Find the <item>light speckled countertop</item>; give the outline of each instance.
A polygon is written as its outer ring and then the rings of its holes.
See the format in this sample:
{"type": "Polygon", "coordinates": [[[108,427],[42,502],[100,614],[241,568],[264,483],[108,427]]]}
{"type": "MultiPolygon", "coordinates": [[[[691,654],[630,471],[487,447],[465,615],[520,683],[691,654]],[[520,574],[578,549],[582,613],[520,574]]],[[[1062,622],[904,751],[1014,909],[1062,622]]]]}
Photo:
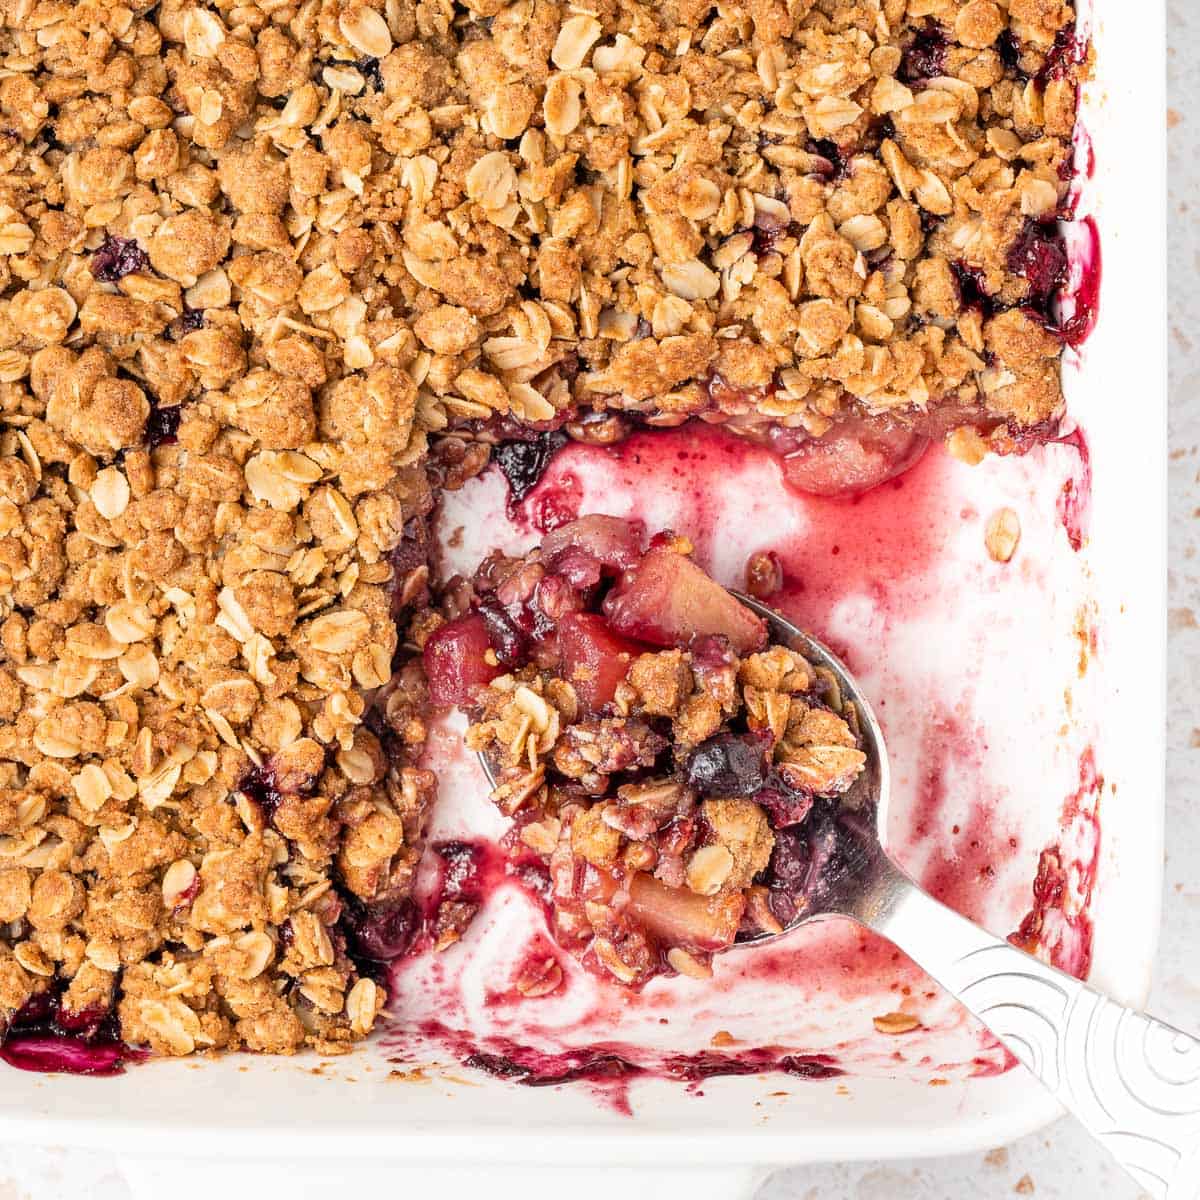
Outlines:
{"type": "MultiPolygon", "coordinates": [[[[1168,0],[1169,196],[1170,313],[1177,315],[1170,328],[1171,413],[1168,734],[1168,843],[1162,932],[1149,1011],[1192,1030],[1200,1026],[1200,807],[1195,800],[1200,782],[1200,519],[1200,330],[1185,327],[1186,315],[1200,310],[1200,174],[1200,13],[1194,0],[1168,0]]],[[[1048,1129],[982,1155],[929,1160],[816,1165],[777,1174],[762,1187],[758,1200],[943,1200],[968,1195],[984,1200],[1023,1194],[1054,1200],[1104,1196],[1105,1200],[1136,1200],[1140,1191],[1100,1154],[1078,1127],[1066,1118],[1048,1129]]],[[[130,1200],[131,1192],[113,1155],[83,1151],[0,1146],[0,1200],[130,1200]]]]}

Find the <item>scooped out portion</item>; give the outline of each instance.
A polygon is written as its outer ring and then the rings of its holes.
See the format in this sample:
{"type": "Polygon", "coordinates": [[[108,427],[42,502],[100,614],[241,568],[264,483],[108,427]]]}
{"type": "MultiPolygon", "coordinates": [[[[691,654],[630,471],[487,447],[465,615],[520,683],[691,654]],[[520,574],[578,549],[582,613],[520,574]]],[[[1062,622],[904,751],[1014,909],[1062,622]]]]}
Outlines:
{"type": "Polygon", "coordinates": [[[807,876],[794,859],[813,805],[845,793],[865,767],[854,707],[843,703],[832,676],[786,645],[772,643],[768,624],[694,562],[689,541],[665,531],[647,539],[641,524],[595,513],[560,527],[522,559],[492,553],[468,580],[457,576],[444,587],[443,611],[420,636],[433,703],[461,707],[471,719],[466,743],[486,756],[497,782],[491,798],[514,821],[504,843],[513,858],[540,857],[548,870],[550,923],[556,939],[591,968],[636,988],[662,972],[708,978],[713,954],[730,947],[740,934],[779,930],[803,905],[795,890],[807,876]]]}

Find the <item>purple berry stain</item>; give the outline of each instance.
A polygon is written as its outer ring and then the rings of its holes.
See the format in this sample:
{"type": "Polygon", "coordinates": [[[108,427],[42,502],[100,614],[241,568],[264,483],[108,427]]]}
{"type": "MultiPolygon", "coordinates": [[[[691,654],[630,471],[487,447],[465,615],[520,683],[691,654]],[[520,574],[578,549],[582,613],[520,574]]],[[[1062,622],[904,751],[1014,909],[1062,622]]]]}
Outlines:
{"type": "Polygon", "coordinates": [[[839,1076],[845,1073],[836,1066],[836,1060],[827,1054],[777,1056],[767,1049],[750,1049],[737,1054],[721,1054],[710,1050],[691,1055],[675,1056],[666,1060],[664,1073],[670,1078],[696,1084],[712,1078],[756,1074],[777,1070],[799,1078],[822,1079],[839,1076]]]}
{"type": "Polygon", "coordinates": [[[514,502],[520,502],[529,494],[541,479],[554,456],[567,442],[567,436],[557,430],[538,434],[530,440],[508,441],[497,447],[493,453],[493,457],[509,484],[511,497],[514,502]]]}
{"type": "MultiPolygon", "coordinates": [[[[542,1071],[535,1066],[526,1066],[504,1055],[480,1052],[472,1055],[463,1061],[465,1066],[530,1087],[545,1087],[577,1082],[595,1082],[627,1079],[643,1073],[643,1069],[617,1054],[599,1054],[583,1056],[575,1065],[560,1067],[557,1060],[551,1060],[555,1065],[554,1069],[542,1071]]],[[[564,1059],[570,1056],[559,1056],[564,1059]]]]}
{"type": "Polygon", "coordinates": [[[384,83],[382,78],[379,59],[374,57],[364,57],[354,62],[354,66],[364,77],[373,91],[381,93],[384,89],[384,83]]]}
{"type": "Polygon", "coordinates": [[[409,586],[410,576],[427,563],[429,555],[428,546],[428,522],[421,516],[412,516],[404,523],[401,538],[388,554],[388,561],[392,569],[392,578],[389,585],[391,613],[394,619],[401,619],[407,604],[422,603],[427,596],[427,586],[422,586],[414,592],[409,586]]]}
{"type": "Polygon", "coordinates": [[[1061,235],[1055,222],[1039,222],[1028,218],[1021,232],[1010,249],[1008,256],[1008,267],[1016,274],[1026,279],[1029,285],[1031,303],[1044,316],[1048,316],[1048,309],[1053,295],[1066,279],[1068,261],[1061,235]]]}
{"type": "Polygon", "coordinates": [[[238,783],[238,790],[259,808],[266,820],[270,821],[282,798],[280,791],[276,788],[275,773],[267,763],[250,769],[238,783]]]}
{"type": "Polygon", "coordinates": [[[163,407],[152,400],[150,412],[145,427],[145,437],[151,451],[162,444],[174,444],[177,440],[177,434],[182,411],[181,406],[163,407]]]}
{"type": "Polygon", "coordinates": [[[945,33],[935,21],[929,19],[916,33],[912,40],[904,50],[900,68],[896,77],[906,84],[919,84],[944,74],[948,42],[945,33]]]}
{"type": "Polygon", "coordinates": [[[116,282],[130,274],[146,271],[149,267],[148,255],[135,240],[110,234],[92,256],[91,271],[94,278],[101,282],[116,282]]]}
{"type": "Polygon", "coordinates": [[[1059,31],[1042,67],[1036,78],[1038,83],[1044,86],[1048,82],[1065,78],[1069,75],[1072,69],[1082,65],[1087,59],[1090,41],[1078,37],[1073,26],[1067,26],[1059,31]]]}
{"type": "Polygon", "coordinates": [[[922,232],[927,236],[929,235],[940,226],[944,218],[936,214],[930,212],[922,208],[919,212],[919,221],[922,232]]]}
{"type": "Polygon", "coordinates": [[[847,164],[843,152],[836,142],[831,139],[825,138],[809,141],[806,145],[807,152],[820,158],[827,162],[829,167],[822,167],[818,173],[828,181],[835,181],[844,178],[847,173],[847,164]]]}
{"type": "Polygon", "coordinates": [[[205,322],[203,309],[192,309],[185,306],[181,315],[172,321],[168,329],[169,334],[175,341],[194,331],[203,327],[205,322]]]}
{"type": "Polygon", "coordinates": [[[75,1013],[64,1008],[61,1001],[62,985],[56,982],[54,989],[34,996],[14,1016],[0,1049],[0,1059],[20,1070],[99,1076],[109,1076],[121,1073],[126,1062],[140,1061],[146,1053],[131,1048],[121,1041],[115,1011],[100,1007],[75,1013]]]}
{"type": "Polygon", "coordinates": [[[258,807],[267,822],[271,822],[278,807],[287,795],[310,797],[316,792],[319,782],[319,774],[306,776],[298,786],[281,786],[279,778],[270,759],[247,771],[238,783],[237,790],[258,807]]]}
{"type": "Polygon", "coordinates": [[[964,310],[978,309],[986,316],[993,312],[994,306],[992,298],[986,290],[984,272],[980,269],[961,261],[951,262],[951,268],[959,288],[961,305],[964,310]]]}
{"type": "Polygon", "coordinates": [[[1019,41],[1011,29],[1007,29],[1000,34],[995,45],[997,53],[1006,70],[1012,72],[1019,72],[1021,49],[1019,41]]]}

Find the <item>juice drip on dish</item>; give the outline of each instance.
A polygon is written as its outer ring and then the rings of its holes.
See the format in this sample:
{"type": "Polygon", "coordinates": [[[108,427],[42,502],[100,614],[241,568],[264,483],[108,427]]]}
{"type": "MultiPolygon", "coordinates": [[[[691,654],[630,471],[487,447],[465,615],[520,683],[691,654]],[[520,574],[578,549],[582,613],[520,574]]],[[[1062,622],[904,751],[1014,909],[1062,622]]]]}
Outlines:
{"type": "Polygon", "coordinates": [[[124,1064],[141,1061],[147,1057],[147,1052],[130,1047],[120,1040],[115,1012],[110,1009],[98,1008],[76,1013],[62,1007],[60,986],[34,996],[14,1014],[0,1047],[0,1059],[10,1066],[26,1071],[97,1076],[110,1076],[123,1073],[124,1064]]]}
{"type": "Polygon", "coordinates": [[[1058,516],[1073,549],[1079,552],[1086,542],[1090,525],[1092,490],[1092,474],[1089,448],[1081,429],[1076,430],[1056,440],[1061,444],[1073,447],[1078,453],[1078,460],[1071,474],[1063,483],[1056,505],[1058,516]]]}
{"type": "MultiPolygon", "coordinates": [[[[866,593],[883,602],[900,587],[918,582],[943,548],[952,515],[941,500],[942,482],[955,465],[942,454],[929,453],[904,474],[861,495],[844,499],[820,497],[787,487],[787,496],[804,518],[799,534],[767,543],[783,569],[783,588],[770,602],[819,636],[824,635],[823,617],[847,595],[866,593]]],[[[654,525],[654,514],[640,506],[639,497],[654,496],[657,511],[667,508],[681,519],[680,529],[694,542],[698,559],[711,564],[723,556],[727,535],[725,501],[712,482],[758,471],[772,474],[779,462],[770,450],[711,426],[695,423],[670,431],[639,432],[614,446],[601,449],[572,444],[563,450],[519,510],[527,527],[540,533],[579,516],[582,493],[578,472],[592,456],[602,456],[614,476],[614,488],[628,514],[654,525]]],[[[725,579],[730,586],[744,586],[744,579],[725,579]]]]}
{"type": "Polygon", "coordinates": [[[1088,216],[1072,222],[1065,236],[1068,248],[1067,278],[1058,299],[1059,317],[1050,329],[1068,346],[1077,349],[1090,337],[1098,322],[1102,273],[1102,259],[1099,232],[1094,217],[1088,216]]]}
{"type": "MultiPolygon", "coordinates": [[[[536,1051],[509,1038],[489,1037],[483,1050],[472,1036],[438,1021],[426,1021],[419,1028],[420,1037],[447,1047],[466,1066],[529,1088],[575,1083],[586,1084],[599,1099],[623,1115],[632,1115],[628,1087],[635,1078],[651,1075],[686,1083],[695,1093],[706,1079],[777,1071],[796,1079],[823,1080],[844,1075],[834,1056],[827,1054],[790,1054],[762,1047],[666,1056],[653,1070],[634,1061],[639,1049],[620,1042],[601,1042],[576,1050],[553,1054],[536,1051]]],[[[400,1042],[389,1046],[400,1051],[395,1061],[406,1062],[400,1042]]]]}
{"type": "Polygon", "coordinates": [[[10,1066],[22,1070],[40,1073],[58,1073],[106,1077],[123,1073],[126,1063],[140,1061],[147,1056],[145,1052],[136,1051],[119,1041],[87,1041],[79,1037],[52,1032],[42,1033],[24,1031],[10,1035],[0,1047],[0,1059],[10,1066]]]}
{"type": "MultiPolygon", "coordinates": [[[[410,956],[443,949],[457,940],[478,911],[500,886],[511,885],[519,887],[548,912],[549,880],[544,865],[524,847],[508,838],[501,844],[479,837],[432,841],[424,860],[425,869],[416,897],[416,929],[403,955],[410,956]]],[[[554,957],[547,941],[544,954],[554,957]]]]}
{"type": "Polygon", "coordinates": [[[740,978],[793,984],[812,992],[820,991],[846,1001],[877,991],[882,982],[897,998],[897,1007],[904,997],[920,993],[923,976],[919,969],[890,942],[855,924],[838,922],[822,930],[810,953],[799,953],[785,943],[769,944],[750,953],[740,968],[740,978]]]}
{"type": "Polygon", "coordinates": [[[1098,871],[1100,848],[1099,803],[1104,781],[1096,766],[1094,753],[1090,747],[1080,756],[1078,789],[1066,799],[1062,815],[1063,838],[1042,851],[1033,888],[1033,906],[1009,941],[1031,953],[1036,953],[1052,965],[1079,978],[1086,978],[1091,964],[1093,929],[1089,906],[1098,871]]]}
{"type": "Polygon", "coordinates": [[[1004,830],[997,800],[982,784],[982,763],[987,744],[987,730],[977,725],[968,725],[951,713],[934,706],[921,739],[916,802],[906,819],[906,838],[892,849],[903,865],[911,849],[920,845],[929,852],[918,875],[924,888],[939,900],[979,923],[986,917],[985,900],[1000,865],[1019,851],[1019,837],[1004,830]],[[955,809],[956,794],[952,774],[980,780],[980,788],[964,820],[955,809]]]}

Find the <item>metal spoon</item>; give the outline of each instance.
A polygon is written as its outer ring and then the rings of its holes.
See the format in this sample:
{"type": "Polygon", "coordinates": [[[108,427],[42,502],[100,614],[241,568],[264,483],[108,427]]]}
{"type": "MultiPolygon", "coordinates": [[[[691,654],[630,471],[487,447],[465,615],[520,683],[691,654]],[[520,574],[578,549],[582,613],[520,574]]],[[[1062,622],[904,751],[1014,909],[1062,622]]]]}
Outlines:
{"type": "MultiPolygon", "coordinates": [[[[1157,1200],[1196,1200],[1200,1195],[1200,1041],[1142,1013],[1118,1004],[1085,984],[992,935],[931,897],[888,856],[882,845],[890,796],[890,772],[882,731],[868,701],[844,664],[826,647],[762,603],[736,591],[737,598],[769,623],[773,641],[791,645],[815,665],[827,667],[856,711],[867,768],[834,810],[824,810],[814,837],[832,851],[801,911],[782,933],[751,936],[743,942],[756,945],[785,935],[811,918],[847,916],[892,941],[979,1018],[1144,1189],[1157,1200]]],[[[484,754],[479,757],[490,780],[494,774],[484,754]]]]}

